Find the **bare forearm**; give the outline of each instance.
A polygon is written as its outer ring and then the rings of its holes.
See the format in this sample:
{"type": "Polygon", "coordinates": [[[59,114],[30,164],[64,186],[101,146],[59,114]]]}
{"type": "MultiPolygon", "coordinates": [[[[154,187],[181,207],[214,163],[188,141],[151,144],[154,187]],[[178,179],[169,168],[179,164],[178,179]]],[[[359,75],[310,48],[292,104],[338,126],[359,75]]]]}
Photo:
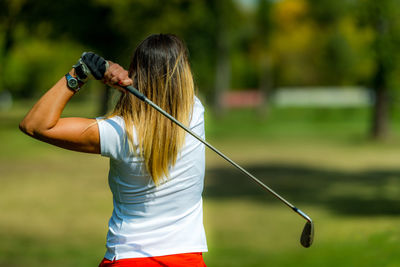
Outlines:
{"type": "Polygon", "coordinates": [[[67,87],[66,80],[63,76],[49,91],[47,91],[28,113],[20,124],[20,129],[24,132],[32,136],[36,135],[40,135],[41,132],[48,130],[54,127],[57,123],[65,106],[74,94],[74,92],[67,87]]]}

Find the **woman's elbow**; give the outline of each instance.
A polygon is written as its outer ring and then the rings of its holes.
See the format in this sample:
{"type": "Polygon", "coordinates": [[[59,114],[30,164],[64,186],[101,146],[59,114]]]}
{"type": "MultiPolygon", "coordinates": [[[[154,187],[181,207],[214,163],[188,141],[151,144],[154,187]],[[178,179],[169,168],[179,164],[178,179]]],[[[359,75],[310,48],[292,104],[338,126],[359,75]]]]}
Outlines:
{"type": "Polygon", "coordinates": [[[21,121],[19,125],[19,129],[26,134],[33,137],[38,130],[35,124],[31,123],[25,119],[21,121]]]}
{"type": "Polygon", "coordinates": [[[28,126],[28,125],[25,120],[24,120],[20,122],[19,125],[19,129],[23,132],[29,135],[32,135],[28,133],[31,131],[30,130],[28,126]]]}

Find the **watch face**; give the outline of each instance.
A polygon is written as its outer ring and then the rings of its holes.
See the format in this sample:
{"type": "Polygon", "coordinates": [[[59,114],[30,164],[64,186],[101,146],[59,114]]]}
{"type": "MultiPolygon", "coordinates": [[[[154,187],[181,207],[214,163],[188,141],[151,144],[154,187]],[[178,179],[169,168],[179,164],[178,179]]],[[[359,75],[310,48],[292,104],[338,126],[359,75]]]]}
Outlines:
{"type": "Polygon", "coordinates": [[[73,78],[70,78],[68,81],[68,86],[72,89],[76,89],[78,87],[78,83],[77,79],[73,78]]]}
{"type": "Polygon", "coordinates": [[[79,86],[79,82],[76,78],[72,77],[68,72],[65,76],[67,80],[67,84],[68,88],[76,92],[80,89],[79,86]]]}

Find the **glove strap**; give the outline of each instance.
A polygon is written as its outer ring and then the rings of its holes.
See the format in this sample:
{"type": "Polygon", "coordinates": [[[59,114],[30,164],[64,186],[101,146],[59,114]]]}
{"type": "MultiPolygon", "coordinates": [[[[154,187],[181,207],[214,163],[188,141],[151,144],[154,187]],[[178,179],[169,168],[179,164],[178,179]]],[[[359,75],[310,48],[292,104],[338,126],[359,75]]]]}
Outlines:
{"type": "Polygon", "coordinates": [[[72,66],[75,70],[76,75],[78,80],[82,83],[88,82],[87,81],[91,78],[93,78],[91,73],[89,69],[86,65],[82,60],[80,58],[76,64],[72,66]]]}

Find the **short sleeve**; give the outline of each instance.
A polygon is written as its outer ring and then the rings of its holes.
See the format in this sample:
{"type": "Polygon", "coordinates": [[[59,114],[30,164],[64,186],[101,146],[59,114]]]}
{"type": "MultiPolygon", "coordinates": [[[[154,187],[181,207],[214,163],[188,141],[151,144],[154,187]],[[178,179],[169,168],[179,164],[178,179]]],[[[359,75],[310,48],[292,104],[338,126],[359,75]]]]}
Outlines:
{"type": "Polygon", "coordinates": [[[113,158],[115,159],[119,157],[122,153],[125,148],[126,144],[126,137],[124,120],[121,117],[115,116],[110,118],[106,118],[102,117],[96,118],[98,124],[100,137],[100,141],[101,155],[107,157],[113,158]]]}
{"type": "Polygon", "coordinates": [[[205,138],[204,127],[204,108],[202,104],[198,98],[196,96],[195,99],[192,115],[192,116],[190,124],[190,129],[195,133],[204,139],[205,138]]]}

